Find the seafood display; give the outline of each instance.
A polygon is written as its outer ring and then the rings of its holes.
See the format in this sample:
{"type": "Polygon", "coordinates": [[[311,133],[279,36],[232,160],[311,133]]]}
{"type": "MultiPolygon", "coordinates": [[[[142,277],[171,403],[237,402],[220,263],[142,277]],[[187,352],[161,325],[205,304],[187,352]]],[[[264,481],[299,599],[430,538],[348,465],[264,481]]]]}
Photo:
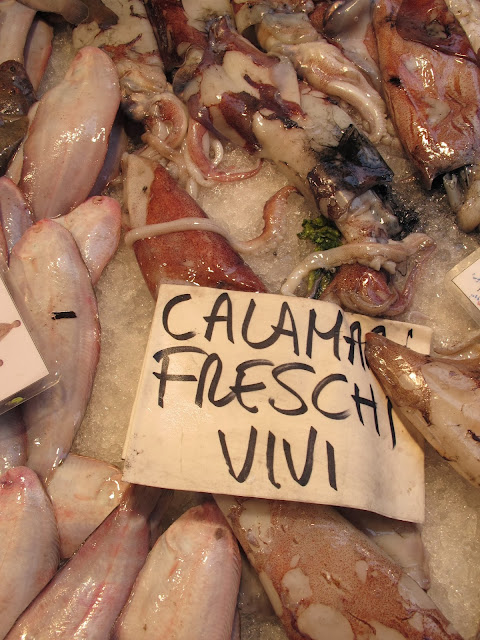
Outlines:
{"type": "MultiPolygon", "coordinates": [[[[0,417],[0,638],[172,638],[311,640],[390,639],[473,640],[479,624],[480,423],[478,410],[478,330],[442,289],[444,273],[479,246],[477,200],[480,145],[480,99],[477,18],[470,0],[352,0],[333,1],[221,0],[0,0],[0,268],[57,383],[0,417]],[[123,482],[121,455],[157,292],[166,283],[302,297],[334,302],[347,311],[431,326],[434,332],[432,355],[424,357],[373,332],[362,338],[366,360],[419,443],[425,440],[427,509],[425,525],[395,521],[373,513],[317,505],[173,491],[123,482]]],[[[7,338],[16,326],[0,318],[0,338],[7,338]]]]}

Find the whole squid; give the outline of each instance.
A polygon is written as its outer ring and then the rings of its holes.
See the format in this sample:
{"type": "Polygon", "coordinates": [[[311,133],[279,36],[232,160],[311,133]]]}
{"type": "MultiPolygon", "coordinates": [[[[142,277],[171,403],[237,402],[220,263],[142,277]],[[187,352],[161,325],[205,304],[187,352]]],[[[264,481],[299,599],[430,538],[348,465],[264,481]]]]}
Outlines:
{"type": "Polygon", "coordinates": [[[480,78],[479,61],[460,25],[443,0],[380,0],[374,3],[373,22],[377,44],[383,91],[391,117],[404,148],[419,171],[425,185],[429,188],[437,176],[467,164],[478,163],[480,156],[480,78]]]}
{"type": "Polygon", "coordinates": [[[365,638],[419,640],[462,640],[459,635],[417,583],[408,576],[373,543],[330,506],[216,496],[216,500],[255,569],[290,640],[359,640],[365,638]]]}
{"type": "Polygon", "coordinates": [[[444,360],[419,354],[405,347],[397,345],[382,336],[369,333],[366,337],[365,353],[369,365],[383,386],[387,394],[405,416],[420,432],[427,441],[465,478],[475,486],[480,487],[480,380],[478,370],[462,362],[444,360]]]}
{"type": "MultiPolygon", "coordinates": [[[[192,226],[192,231],[179,231],[156,237],[145,238],[134,243],[134,248],[137,259],[152,296],[156,298],[159,285],[163,282],[189,283],[204,286],[250,291],[265,291],[264,285],[231,247],[227,241],[217,234],[207,231],[195,231],[192,226]]],[[[132,185],[128,186],[127,204],[130,208],[131,225],[138,227],[192,217],[206,219],[206,215],[193,199],[184,191],[160,164],[153,171],[153,182],[148,182],[152,177],[152,172],[147,177],[147,182],[138,182],[140,191],[150,195],[145,207],[138,207],[132,185]]]]}

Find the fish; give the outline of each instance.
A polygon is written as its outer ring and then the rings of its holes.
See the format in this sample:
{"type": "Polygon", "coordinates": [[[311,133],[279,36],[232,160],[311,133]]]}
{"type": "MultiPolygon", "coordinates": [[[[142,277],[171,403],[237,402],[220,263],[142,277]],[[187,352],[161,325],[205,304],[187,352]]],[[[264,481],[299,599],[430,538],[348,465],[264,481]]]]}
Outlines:
{"type": "Polygon", "coordinates": [[[96,285],[104,269],[117,250],[120,238],[121,224],[121,210],[118,201],[107,196],[95,196],[88,199],[66,215],[55,219],[55,222],[66,228],[73,236],[90,275],[92,286],[96,285]]]}
{"type": "Polygon", "coordinates": [[[25,466],[27,458],[27,443],[25,427],[22,420],[20,412],[18,408],[13,408],[5,413],[0,415],[0,475],[8,470],[16,467],[25,466]]]}
{"type": "Polygon", "coordinates": [[[158,497],[158,490],[138,487],[129,490],[121,503],[103,522],[75,554],[55,575],[46,587],[19,618],[7,636],[7,640],[70,640],[74,638],[87,638],[91,640],[105,640],[128,597],[134,581],[148,554],[149,531],[147,522],[148,516],[158,497]]]}
{"type": "Polygon", "coordinates": [[[55,385],[22,404],[22,414],[27,429],[28,445],[28,465],[45,481],[60,462],[68,454],[75,434],[82,420],[91,392],[100,349],[100,329],[96,301],[88,272],[71,233],[53,220],[43,220],[28,229],[14,247],[10,257],[10,273],[17,286],[19,294],[24,300],[31,317],[31,332],[51,374],[59,376],[55,385]]]}
{"type": "Polygon", "coordinates": [[[54,472],[47,486],[47,492],[52,502],[59,533],[61,559],[70,558],[89,536],[120,503],[130,485],[121,479],[122,472],[117,468],[102,461],[70,453],[54,472]]]}
{"type": "Polygon", "coordinates": [[[36,99],[31,83],[27,75],[23,64],[14,60],[8,60],[0,64],[0,115],[4,118],[10,119],[17,118],[26,115],[36,99]]]}
{"type": "Polygon", "coordinates": [[[0,478],[0,541],[0,638],[4,638],[18,617],[55,574],[59,562],[58,543],[58,534],[52,506],[35,472],[23,466],[7,470],[0,478]]]}
{"type": "Polygon", "coordinates": [[[454,469],[474,486],[480,487],[480,376],[477,369],[461,362],[427,356],[415,352],[408,348],[396,344],[380,335],[369,333],[366,337],[365,354],[369,365],[392,401],[406,418],[454,469]]]}
{"type": "Polygon", "coordinates": [[[0,63],[7,61],[16,61],[23,64],[24,60],[24,49],[27,39],[29,31],[35,16],[35,10],[32,9],[19,2],[0,2],[0,63]]]}
{"type": "Polygon", "coordinates": [[[22,193],[14,182],[5,176],[0,178],[0,225],[3,229],[8,249],[8,254],[12,251],[14,246],[23,235],[26,230],[34,223],[34,218],[26,202],[22,193]]]}
{"type": "Polygon", "coordinates": [[[24,62],[26,71],[35,92],[37,92],[47,67],[52,50],[53,29],[46,21],[36,17],[33,22],[26,41],[24,51],[24,62]]]}
{"type": "Polygon", "coordinates": [[[157,541],[139,574],[128,601],[116,623],[111,638],[115,640],[128,640],[166,638],[170,640],[231,640],[240,580],[241,561],[237,543],[225,519],[216,505],[210,501],[185,511],[157,541]]]}
{"type": "Polygon", "coordinates": [[[24,157],[19,187],[22,191],[37,220],[44,218],[54,218],[65,214],[83,202],[88,196],[103,165],[107,150],[110,132],[120,103],[120,93],[116,69],[107,54],[95,47],[85,47],[75,57],[62,81],[43,96],[40,102],[24,145],[24,157]]]}

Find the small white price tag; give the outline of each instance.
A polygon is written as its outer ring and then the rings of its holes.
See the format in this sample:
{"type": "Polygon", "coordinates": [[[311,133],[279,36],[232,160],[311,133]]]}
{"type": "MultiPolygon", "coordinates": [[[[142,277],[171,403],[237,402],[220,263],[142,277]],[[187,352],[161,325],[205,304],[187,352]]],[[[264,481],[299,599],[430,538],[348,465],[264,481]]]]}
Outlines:
{"type": "Polygon", "coordinates": [[[460,303],[476,322],[480,324],[480,249],[478,249],[457,265],[450,271],[446,275],[446,282],[452,292],[457,298],[460,303]]]}
{"type": "Polygon", "coordinates": [[[49,372],[29,333],[21,316],[4,282],[0,276],[0,413],[32,395],[31,387],[48,376],[49,372]]]}

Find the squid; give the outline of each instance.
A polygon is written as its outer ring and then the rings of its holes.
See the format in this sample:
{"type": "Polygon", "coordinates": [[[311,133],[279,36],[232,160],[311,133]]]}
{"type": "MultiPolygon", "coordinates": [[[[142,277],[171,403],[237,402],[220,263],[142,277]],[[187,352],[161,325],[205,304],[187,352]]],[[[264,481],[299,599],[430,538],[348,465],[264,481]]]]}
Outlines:
{"type": "Polygon", "coordinates": [[[475,368],[457,361],[444,360],[419,354],[405,347],[396,345],[382,336],[367,333],[365,353],[370,367],[380,381],[389,397],[399,408],[401,412],[452,467],[474,486],[480,487],[480,426],[479,419],[480,385],[478,372],[475,368]]]}
{"type": "Polygon", "coordinates": [[[402,568],[405,573],[411,577],[425,590],[430,589],[430,574],[427,555],[422,540],[419,524],[396,520],[366,511],[344,508],[339,510],[343,516],[369,537],[402,568]]]}
{"type": "MultiPolygon", "coordinates": [[[[156,298],[159,285],[163,282],[185,283],[229,289],[266,292],[265,286],[231,247],[228,242],[217,234],[205,231],[192,230],[173,233],[167,235],[142,239],[134,243],[134,250],[145,280],[153,297],[156,298]]],[[[132,227],[141,227],[186,218],[206,218],[206,215],[191,197],[184,191],[161,165],[157,165],[146,181],[153,179],[151,184],[140,181],[136,192],[131,183],[128,187],[127,206],[132,203],[129,209],[132,227]],[[147,206],[139,208],[134,194],[139,191],[144,192],[148,190],[149,198],[147,206]]]]}
{"type": "Polygon", "coordinates": [[[402,638],[413,640],[461,640],[459,635],[417,583],[407,575],[362,533],[356,529],[331,507],[319,505],[215,496],[217,503],[226,517],[249,560],[256,570],[276,613],[280,618],[290,640],[352,640],[365,637],[388,638],[402,638]]]}
{"type": "Polygon", "coordinates": [[[369,137],[376,144],[387,135],[386,120],[386,107],[380,95],[368,82],[358,67],[345,57],[340,49],[320,36],[313,27],[305,14],[275,14],[267,13],[262,19],[257,31],[257,37],[261,46],[270,53],[288,57],[299,75],[313,87],[348,104],[367,126],[369,137]]]}
{"type": "Polygon", "coordinates": [[[374,88],[380,92],[381,88],[380,74],[377,62],[377,55],[371,20],[371,11],[372,5],[371,0],[337,0],[333,2],[326,0],[317,3],[315,9],[309,16],[310,21],[317,31],[326,37],[330,42],[334,42],[342,51],[367,77],[374,88]]]}
{"type": "Polygon", "coordinates": [[[460,25],[443,0],[402,0],[381,0],[374,5],[373,22],[378,51],[383,91],[389,112],[401,141],[413,164],[417,168],[425,186],[429,189],[436,177],[465,165],[478,163],[480,154],[480,105],[479,101],[480,75],[477,57],[460,25]]]}

